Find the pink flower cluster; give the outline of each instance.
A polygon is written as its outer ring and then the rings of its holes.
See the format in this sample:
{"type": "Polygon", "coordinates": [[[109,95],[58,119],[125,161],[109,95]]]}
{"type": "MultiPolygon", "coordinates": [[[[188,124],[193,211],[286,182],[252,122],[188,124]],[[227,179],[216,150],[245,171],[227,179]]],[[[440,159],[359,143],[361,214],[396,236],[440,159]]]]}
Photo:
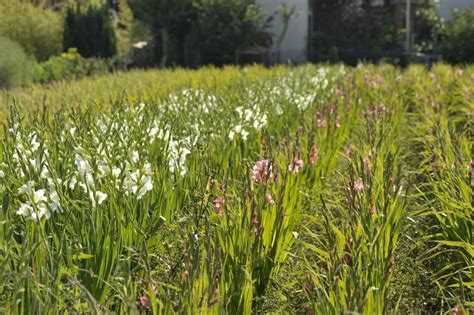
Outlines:
{"type": "Polygon", "coordinates": [[[364,184],[362,180],[356,180],[358,181],[354,181],[353,186],[356,191],[360,191],[364,189],[364,184]]]}
{"type": "Polygon", "coordinates": [[[214,206],[215,210],[218,215],[222,215],[223,208],[224,204],[224,196],[220,196],[216,198],[213,201],[214,206]]]}
{"type": "Polygon", "coordinates": [[[327,122],[323,119],[321,114],[320,111],[318,111],[316,112],[317,126],[318,128],[322,128],[325,127],[326,123],[327,122]]]}
{"type": "Polygon", "coordinates": [[[319,154],[319,151],[317,147],[315,146],[313,146],[310,151],[309,164],[314,165],[316,161],[319,154]]]}
{"type": "Polygon", "coordinates": [[[253,166],[251,179],[255,181],[256,182],[261,183],[265,185],[271,178],[275,181],[278,179],[279,175],[278,173],[273,174],[272,171],[272,166],[270,162],[266,159],[261,159],[263,160],[260,160],[253,166]]]}
{"type": "Polygon", "coordinates": [[[276,203],[275,202],[272,197],[271,194],[268,193],[265,195],[265,199],[267,203],[272,205],[276,203]]]}
{"type": "Polygon", "coordinates": [[[301,159],[297,158],[295,158],[293,163],[288,165],[288,170],[291,172],[296,173],[300,171],[300,170],[303,166],[303,161],[301,159]]]}
{"type": "Polygon", "coordinates": [[[258,237],[260,233],[259,224],[260,222],[258,220],[258,213],[256,212],[253,213],[252,221],[253,229],[253,233],[254,233],[256,237],[258,237]]]}
{"type": "Polygon", "coordinates": [[[380,115],[385,112],[387,111],[387,107],[383,104],[381,104],[376,108],[370,108],[367,110],[367,114],[370,116],[377,115],[375,114],[380,115]]]}

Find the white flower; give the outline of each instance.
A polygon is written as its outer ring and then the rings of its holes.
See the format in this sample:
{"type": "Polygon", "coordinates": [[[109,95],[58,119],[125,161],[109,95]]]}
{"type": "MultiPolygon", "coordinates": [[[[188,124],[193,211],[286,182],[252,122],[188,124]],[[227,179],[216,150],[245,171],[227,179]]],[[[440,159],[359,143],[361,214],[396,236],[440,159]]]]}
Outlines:
{"type": "Polygon", "coordinates": [[[79,174],[83,177],[90,168],[88,161],[77,155],[76,158],[75,163],[78,170],[79,174]]]}
{"type": "Polygon", "coordinates": [[[37,207],[39,211],[37,212],[32,213],[30,219],[34,221],[40,220],[42,217],[46,217],[46,219],[49,219],[51,216],[51,214],[49,210],[48,209],[46,204],[42,203],[41,205],[40,203],[37,207]]]}
{"type": "Polygon", "coordinates": [[[103,203],[107,197],[107,194],[105,193],[103,193],[99,191],[97,191],[96,194],[97,200],[98,198],[98,203],[99,205],[103,203]]]}
{"type": "Polygon", "coordinates": [[[94,193],[91,191],[89,192],[91,201],[93,206],[99,205],[103,203],[106,199],[107,198],[107,194],[99,191],[97,191],[94,193]]]}
{"type": "Polygon", "coordinates": [[[152,190],[153,188],[153,184],[150,176],[143,176],[141,182],[142,186],[138,192],[137,195],[137,199],[141,199],[147,192],[152,190]]]}
{"type": "Polygon", "coordinates": [[[103,161],[98,161],[98,163],[99,177],[102,178],[106,176],[110,169],[108,165],[103,161]]]}
{"type": "Polygon", "coordinates": [[[46,162],[45,165],[43,165],[40,175],[40,178],[44,179],[49,177],[49,173],[46,162]]]}
{"type": "Polygon", "coordinates": [[[133,151],[131,155],[131,159],[133,163],[137,163],[139,160],[139,153],[137,151],[133,151]]]}
{"type": "Polygon", "coordinates": [[[112,175],[114,178],[118,178],[119,177],[121,173],[121,169],[117,167],[114,166],[112,169],[112,175]]]}
{"type": "Polygon", "coordinates": [[[29,220],[38,221],[43,217],[50,218],[51,214],[46,203],[47,199],[46,193],[46,189],[42,189],[34,191],[32,182],[28,182],[19,189],[19,193],[26,193],[30,199],[28,203],[22,203],[16,214],[24,216],[29,220]]]}
{"type": "Polygon", "coordinates": [[[34,182],[30,181],[19,188],[18,193],[21,194],[30,194],[34,191],[33,188],[34,182]]]}
{"type": "Polygon", "coordinates": [[[36,140],[36,135],[34,135],[31,140],[30,147],[33,152],[35,152],[40,146],[40,142],[39,144],[36,140]]]}
{"type": "Polygon", "coordinates": [[[34,205],[38,205],[41,202],[45,202],[47,201],[47,197],[45,195],[46,191],[45,189],[41,189],[36,191],[35,191],[32,196],[32,201],[34,205]]]}
{"type": "Polygon", "coordinates": [[[91,173],[87,173],[85,177],[85,180],[88,187],[90,187],[90,188],[95,186],[94,183],[94,179],[92,174],[91,173]]]}
{"type": "Polygon", "coordinates": [[[5,174],[1,169],[0,171],[0,178],[2,178],[6,175],[5,174]]]}
{"type": "Polygon", "coordinates": [[[72,190],[74,190],[76,183],[77,185],[77,180],[76,176],[72,176],[72,177],[69,182],[69,188],[72,190]]]}
{"type": "Polygon", "coordinates": [[[59,210],[60,210],[60,205],[59,196],[56,191],[51,191],[49,197],[51,201],[51,202],[49,205],[49,206],[53,212],[59,210]]]}
{"type": "Polygon", "coordinates": [[[19,209],[16,213],[16,214],[24,216],[28,216],[33,212],[33,208],[29,205],[25,203],[22,203],[19,209]]]}
{"type": "Polygon", "coordinates": [[[241,133],[242,137],[243,140],[247,140],[247,135],[248,137],[249,133],[243,129],[242,129],[241,133]]]}
{"type": "Polygon", "coordinates": [[[251,119],[254,115],[254,113],[250,110],[246,109],[248,110],[245,110],[245,121],[250,121],[251,119]]]}

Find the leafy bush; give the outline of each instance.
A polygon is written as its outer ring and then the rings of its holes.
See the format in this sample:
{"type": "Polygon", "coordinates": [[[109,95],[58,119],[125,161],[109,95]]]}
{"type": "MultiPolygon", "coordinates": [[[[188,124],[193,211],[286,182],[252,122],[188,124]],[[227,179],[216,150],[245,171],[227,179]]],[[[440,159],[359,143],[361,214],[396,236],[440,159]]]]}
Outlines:
{"type": "Polygon", "coordinates": [[[452,20],[447,23],[445,29],[442,50],[445,60],[452,63],[459,63],[466,62],[464,63],[474,62],[474,18],[474,9],[470,9],[462,12],[455,12],[452,20]]]}
{"type": "Polygon", "coordinates": [[[56,54],[62,51],[63,19],[61,15],[50,10],[39,7],[27,2],[15,0],[2,0],[0,3],[0,35],[8,37],[21,45],[27,54],[33,56],[39,61],[43,61],[56,54]]]}
{"type": "Polygon", "coordinates": [[[61,55],[50,58],[49,60],[36,66],[35,71],[35,79],[37,82],[44,83],[61,80],[70,80],[77,79],[82,77],[100,73],[108,72],[111,67],[110,63],[101,59],[93,58],[84,58],[79,54],[75,48],[71,48],[66,52],[61,54],[61,55]]]}
{"type": "Polygon", "coordinates": [[[31,81],[32,77],[31,69],[34,62],[32,59],[28,57],[20,45],[5,37],[0,37],[0,87],[11,87],[17,85],[29,83],[31,81]]]}
{"type": "Polygon", "coordinates": [[[129,53],[132,45],[135,26],[133,14],[126,0],[107,0],[112,10],[113,22],[116,37],[117,55],[122,58],[126,57],[129,53]]]}

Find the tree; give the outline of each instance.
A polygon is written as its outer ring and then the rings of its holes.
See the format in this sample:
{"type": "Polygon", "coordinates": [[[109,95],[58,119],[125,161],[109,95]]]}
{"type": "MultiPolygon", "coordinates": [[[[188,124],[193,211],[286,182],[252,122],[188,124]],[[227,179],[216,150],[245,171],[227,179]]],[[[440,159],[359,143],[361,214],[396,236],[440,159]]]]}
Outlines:
{"type": "Polygon", "coordinates": [[[444,40],[443,38],[442,50],[444,59],[452,63],[470,63],[474,62],[474,9],[470,9],[460,12],[455,12],[453,18],[446,24],[446,28],[443,34],[444,40]]]}
{"type": "Polygon", "coordinates": [[[156,54],[162,66],[172,63],[188,66],[196,66],[204,64],[210,64],[221,65],[234,62],[236,54],[239,49],[258,44],[268,45],[270,36],[265,30],[265,18],[259,6],[250,0],[130,0],[131,7],[138,19],[149,25],[154,37],[156,54]]]}
{"type": "Polygon", "coordinates": [[[198,48],[196,52],[200,59],[200,63],[209,64],[221,65],[234,62],[237,50],[256,45],[269,46],[271,43],[271,38],[268,32],[266,32],[266,17],[262,12],[259,6],[252,1],[246,0],[195,0],[193,5],[197,13],[197,17],[193,26],[194,35],[193,39],[192,46],[198,48]]]}
{"type": "Polygon", "coordinates": [[[91,5],[84,11],[78,3],[75,9],[71,5],[67,11],[65,22],[64,41],[64,48],[66,49],[75,47],[83,57],[99,57],[108,58],[116,55],[116,38],[109,11],[108,5],[103,5],[99,7],[91,5]]]}
{"type": "Polygon", "coordinates": [[[62,51],[63,24],[63,20],[61,15],[51,10],[42,8],[31,3],[15,0],[0,0],[0,36],[7,37],[21,45],[26,54],[33,56],[39,61],[43,61],[54,55],[62,51]]]}
{"type": "Polygon", "coordinates": [[[130,0],[130,5],[137,19],[148,25],[153,35],[156,51],[156,56],[161,66],[165,66],[171,62],[180,64],[184,64],[184,44],[186,35],[190,32],[191,22],[194,18],[193,5],[192,0],[130,0]]]}

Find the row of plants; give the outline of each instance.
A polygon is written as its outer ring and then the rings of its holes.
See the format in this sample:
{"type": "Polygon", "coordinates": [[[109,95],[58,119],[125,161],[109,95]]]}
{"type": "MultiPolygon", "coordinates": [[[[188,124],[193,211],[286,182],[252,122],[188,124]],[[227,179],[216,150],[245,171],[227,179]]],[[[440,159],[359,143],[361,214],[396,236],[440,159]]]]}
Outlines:
{"type": "Polygon", "coordinates": [[[28,114],[20,90],[4,133],[0,176],[2,203],[0,214],[0,311],[8,313],[94,312],[207,313],[296,313],[337,314],[350,312],[372,314],[421,312],[467,314],[473,306],[472,201],[471,125],[474,100],[474,70],[439,65],[429,72],[415,65],[403,71],[390,66],[347,68],[340,66],[308,66],[296,68],[245,68],[134,72],[109,80],[90,79],[93,93],[85,86],[52,86],[63,100],[81,99],[70,111],[47,106],[55,98],[32,99],[43,110],[28,114]],[[151,80],[154,76],[166,82],[162,86],[151,80]]]}
{"type": "MultiPolygon", "coordinates": [[[[196,68],[204,65],[221,65],[262,60],[253,57],[239,58],[239,52],[252,48],[266,49],[272,47],[276,50],[275,62],[281,62],[280,49],[287,32],[287,27],[293,18],[301,13],[293,5],[284,3],[274,12],[266,12],[260,1],[236,0],[161,0],[86,0],[76,1],[54,0],[3,0],[0,5],[0,87],[27,85],[33,82],[48,83],[59,80],[66,80],[100,72],[105,69],[124,70],[133,67],[178,66],[196,68]],[[70,53],[69,49],[75,49],[79,55],[71,63],[69,58],[62,58],[62,53],[70,53]],[[281,33],[271,34],[270,23],[279,23],[283,25],[281,33]],[[37,71],[33,71],[33,67],[45,69],[37,71]]],[[[314,27],[311,31],[309,59],[343,61],[355,65],[362,58],[399,62],[406,58],[403,54],[404,28],[396,18],[401,14],[394,4],[388,3],[376,6],[324,0],[315,2],[313,22],[314,27]]],[[[464,63],[473,61],[472,27],[473,9],[455,13],[453,19],[445,23],[438,16],[436,4],[432,1],[425,1],[416,5],[414,20],[415,45],[413,51],[420,52],[442,54],[448,63],[464,63]]]]}

